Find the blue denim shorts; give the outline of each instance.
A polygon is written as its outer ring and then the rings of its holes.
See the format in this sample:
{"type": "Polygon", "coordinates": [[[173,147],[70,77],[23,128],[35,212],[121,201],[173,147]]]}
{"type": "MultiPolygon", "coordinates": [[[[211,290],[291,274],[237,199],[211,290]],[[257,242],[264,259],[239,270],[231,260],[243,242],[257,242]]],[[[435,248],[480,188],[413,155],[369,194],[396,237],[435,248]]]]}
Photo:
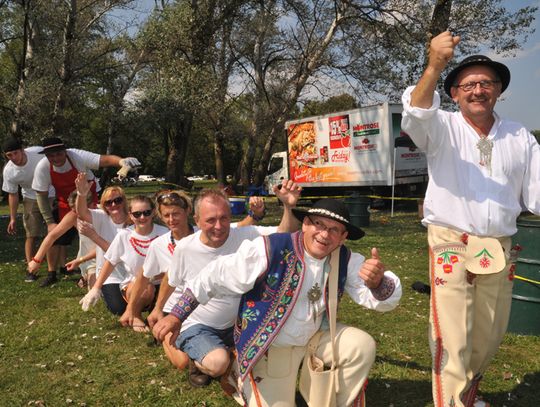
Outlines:
{"type": "Polygon", "coordinates": [[[215,349],[221,348],[225,349],[229,347],[233,346],[233,328],[231,327],[223,330],[217,329],[201,324],[196,324],[181,332],[176,341],[176,347],[186,353],[191,359],[201,363],[203,358],[210,352],[215,349]]]}

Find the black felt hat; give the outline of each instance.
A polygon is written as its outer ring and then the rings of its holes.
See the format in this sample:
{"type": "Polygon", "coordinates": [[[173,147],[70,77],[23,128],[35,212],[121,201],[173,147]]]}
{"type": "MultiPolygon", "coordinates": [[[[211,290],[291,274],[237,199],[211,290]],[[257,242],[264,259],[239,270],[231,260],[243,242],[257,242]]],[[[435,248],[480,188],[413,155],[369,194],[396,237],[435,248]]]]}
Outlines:
{"type": "Polygon", "coordinates": [[[18,139],[13,137],[10,137],[5,140],[4,141],[2,145],[2,151],[5,153],[21,149],[23,148],[21,140],[18,139]]]}
{"type": "Polygon", "coordinates": [[[502,86],[501,89],[501,93],[505,91],[509,84],[511,75],[509,70],[504,64],[491,60],[489,57],[481,55],[474,55],[466,58],[460,62],[458,66],[451,71],[447,76],[444,82],[444,88],[446,93],[451,97],[450,89],[455,83],[456,78],[461,71],[469,66],[480,65],[491,67],[497,74],[501,81],[502,86]]]}
{"type": "Polygon", "coordinates": [[[355,240],[359,239],[365,235],[364,231],[350,223],[350,214],[345,204],[341,201],[334,199],[326,198],[318,200],[310,209],[293,208],[292,211],[295,217],[302,222],[305,216],[312,215],[324,217],[334,220],[344,225],[348,233],[347,238],[350,240],[355,240]]]}
{"type": "Polygon", "coordinates": [[[64,143],[60,138],[56,137],[47,137],[42,140],[42,144],[43,150],[38,153],[41,154],[46,154],[64,150],[66,149],[66,147],[64,143]]]}

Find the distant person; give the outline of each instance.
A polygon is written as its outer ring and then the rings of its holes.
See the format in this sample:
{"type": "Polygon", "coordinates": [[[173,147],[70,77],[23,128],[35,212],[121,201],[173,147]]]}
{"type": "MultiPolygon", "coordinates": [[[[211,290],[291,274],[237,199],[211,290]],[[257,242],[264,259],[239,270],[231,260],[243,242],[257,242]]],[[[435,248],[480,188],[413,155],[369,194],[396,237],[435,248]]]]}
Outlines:
{"type": "MultiPolygon", "coordinates": [[[[96,170],[102,167],[122,167],[119,172],[124,177],[130,169],[140,165],[139,161],[134,157],[123,158],[113,155],[101,155],[78,149],[68,149],[62,140],[56,137],[43,138],[41,154],[46,156],[36,165],[32,187],[37,193],[37,199],[40,211],[48,226],[49,232],[70,210],[67,200],[70,192],[75,190],[75,179],[80,171],[88,174],[88,180],[93,180],[94,176],[91,170],[96,170]],[[48,199],[46,199],[48,189],[52,185],[55,189],[58,208],[58,213],[54,215],[48,199]]],[[[62,236],[55,244],[62,246],[69,246],[77,231],[73,228],[62,236]]],[[[41,284],[45,287],[57,281],[56,270],[50,270],[46,280],[41,284]]],[[[91,190],[94,202],[97,203],[98,180],[92,184],[91,190]]],[[[64,255],[60,262],[65,262],[65,253],[64,255]]]]}
{"type": "Polygon", "coordinates": [[[434,407],[487,406],[476,396],[479,383],[503,339],[509,319],[516,248],[512,248],[511,237],[517,232],[516,221],[523,207],[536,214],[540,214],[540,147],[532,134],[520,124],[499,117],[494,110],[497,100],[510,84],[510,72],[506,66],[483,55],[468,56],[444,78],[444,90],[459,107],[459,112],[448,112],[440,109],[440,96],[435,90],[441,74],[454,55],[454,50],[460,39],[447,31],[433,38],[430,45],[428,66],[416,86],[407,89],[402,97],[404,108],[402,126],[417,146],[427,154],[429,182],[424,203],[424,223],[428,228],[431,288],[430,331],[429,337],[433,361],[432,378],[434,407]]]}
{"type": "MultiPolygon", "coordinates": [[[[190,275],[179,301],[170,314],[154,326],[153,333],[161,341],[171,333],[174,341],[187,321],[214,301],[240,297],[234,339],[237,355],[234,367],[238,383],[237,401],[246,406],[294,406],[298,370],[307,350],[308,342],[320,331],[320,339],[316,347],[316,354],[327,367],[331,365],[330,337],[327,322],[329,256],[335,249],[339,250],[337,298],[346,292],[353,301],[367,308],[383,312],[395,309],[401,296],[400,280],[393,272],[386,271],[376,248],[372,248],[370,260],[344,247],[345,239],[358,240],[365,233],[350,223],[349,212],[342,202],[332,199],[321,199],[308,210],[294,208],[293,213],[302,224],[301,231],[293,233],[278,233],[243,242],[237,250],[229,255],[219,257],[202,269],[190,275]]],[[[364,406],[364,392],[368,374],[375,359],[375,342],[371,336],[359,329],[338,324],[335,340],[337,359],[337,406],[364,406]]],[[[221,314],[216,308],[214,315],[217,320],[221,314]]]]}
{"type": "MultiPolygon", "coordinates": [[[[25,257],[28,264],[34,256],[36,239],[42,237],[46,234],[45,222],[38,207],[36,193],[32,188],[32,183],[36,166],[43,157],[39,153],[43,148],[38,146],[23,148],[22,141],[16,138],[10,137],[4,141],[2,148],[4,155],[8,161],[4,167],[2,190],[8,193],[9,215],[10,219],[7,228],[7,234],[16,235],[17,212],[19,203],[19,188],[20,186],[23,199],[23,224],[26,236],[25,243],[25,257]]],[[[49,270],[53,269],[56,264],[55,253],[51,253],[51,257],[47,256],[49,270]]],[[[31,282],[37,281],[37,274],[28,272],[24,281],[31,282]]],[[[50,188],[44,195],[48,199],[54,199],[54,188],[50,188]]]]}

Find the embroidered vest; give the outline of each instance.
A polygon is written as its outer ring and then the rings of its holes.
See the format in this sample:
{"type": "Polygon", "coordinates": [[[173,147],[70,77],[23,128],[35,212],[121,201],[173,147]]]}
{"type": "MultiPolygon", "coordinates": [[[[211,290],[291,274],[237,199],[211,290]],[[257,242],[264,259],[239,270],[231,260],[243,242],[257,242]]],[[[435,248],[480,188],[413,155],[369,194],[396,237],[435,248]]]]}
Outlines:
{"type": "MultiPolygon", "coordinates": [[[[239,313],[234,329],[234,336],[237,353],[237,360],[241,379],[244,380],[253,367],[266,351],[276,337],[292,311],[297,300],[304,278],[305,265],[304,256],[303,235],[300,231],[292,234],[288,233],[277,233],[265,237],[266,251],[269,267],[259,278],[252,290],[242,296],[239,308],[239,313]]],[[[340,258],[338,284],[338,299],[342,296],[347,276],[347,266],[350,256],[350,251],[343,245],[340,252],[340,258]]],[[[325,290],[325,302],[327,303],[328,294],[326,285],[325,290]]]]}

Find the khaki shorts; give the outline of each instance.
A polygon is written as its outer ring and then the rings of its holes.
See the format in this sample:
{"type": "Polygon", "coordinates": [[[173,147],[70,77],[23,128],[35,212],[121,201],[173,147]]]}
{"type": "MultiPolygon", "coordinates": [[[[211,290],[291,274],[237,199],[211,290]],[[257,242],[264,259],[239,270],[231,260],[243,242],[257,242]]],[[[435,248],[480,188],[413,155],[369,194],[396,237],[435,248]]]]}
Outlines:
{"type": "Polygon", "coordinates": [[[42,237],[46,235],[47,231],[46,225],[38,206],[37,201],[29,198],[23,198],[23,223],[27,238],[34,237],[42,237]]]}

